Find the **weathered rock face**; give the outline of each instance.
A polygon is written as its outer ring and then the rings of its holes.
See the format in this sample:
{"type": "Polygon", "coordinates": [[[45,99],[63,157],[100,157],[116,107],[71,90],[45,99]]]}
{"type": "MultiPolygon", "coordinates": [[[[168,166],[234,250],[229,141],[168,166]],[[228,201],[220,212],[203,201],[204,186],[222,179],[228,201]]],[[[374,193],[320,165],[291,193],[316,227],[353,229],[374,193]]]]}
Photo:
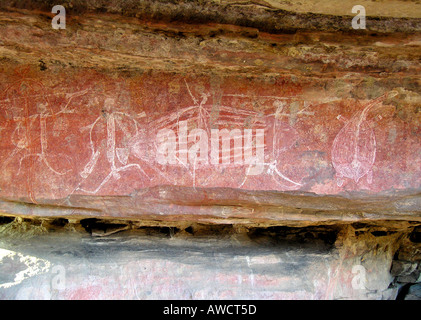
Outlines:
{"type": "MultiPolygon", "coordinates": [[[[367,3],[367,30],[352,30],[351,4],[347,12],[335,6],[310,12],[304,3],[287,8],[280,2],[224,3],[192,1],[175,5],[169,1],[116,1],[112,4],[93,0],[82,3],[63,2],[67,9],[66,30],[56,30],[51,27],[51,1],[5,2],[0,5],[0,211],[2,215],[40,219],[45,223],[51,218],[63,218],[66,223],[86,225],[88,219],[102,219],[120,225],[115,230],[146,226],[164,226],[184,230],[197,223],[232,225],[248,229],[281,226],[305,228],[320,225],[336,226],[340,231],[335,251],[341,258],[350,257],[348,268],[373,244],[370,232],[395,232],[380,241],[381,257],[372,266],[381,265],[381,287],[375,292],[384,292],[395,277],[403,283],[417,282],[419,274],[418,258],[393,259],[396,252],[404,252],[404,242],[421,220],[421,174],[420,17],[415,14],[421,5],[397,1],[380,6],[367,3]],[[362,239],[355,223],[364,223],[362,239]],[[393,11],[397,4],[402,4],[402,12],[393,11]],[[356,249],[361,241],[363,249],[356,249]]],[[[343,292],[318,289],[305,297],[320,298],[355,297],[346,284],[343,292]]]]}
{"type": "Polygon", "coordinates": [[[420,298],[415,283],[419,282],[420,267],[419,262],[419,230],[408,233],[411,227],[406,224],[383,227],[360,223],[344,226],[320,226],[300,228],[275,227],[242,229],[229,226],[215,226],[194,224],[187,228],[149,228],[132,224],[127,226],[108,223],[104,221],[84,220],[82,224],[94,237],[85,232],[81,225],[60,220],[26,221],[18,219],[1,225],[0,252],[0,298],[5,299],[375,299],[420,298]]]}
{"type": "Polygon", "coordinates": [[[80,195],[111,196],[134,195],[142,202],[142,190],[162,186],[311,192],[321,196],[354,192],[361,194],[384,194],[396,190],[418,192],[420,179],[420,138],[418,38],[415,34],[343,36],[339,38],[331,32],[305,32],[292,35],[276,35],[236,26],[210,25],[162,24],[106,15],[70,16],[65,30],[54,30],[46,19],[36,15],[15,11],[3,13],[2,34],[3,71],[1,75],[2,145],[1,161],[2,167],[0,186],[3,198],[36,203],[64,203],[69,196],[80,195]]]}

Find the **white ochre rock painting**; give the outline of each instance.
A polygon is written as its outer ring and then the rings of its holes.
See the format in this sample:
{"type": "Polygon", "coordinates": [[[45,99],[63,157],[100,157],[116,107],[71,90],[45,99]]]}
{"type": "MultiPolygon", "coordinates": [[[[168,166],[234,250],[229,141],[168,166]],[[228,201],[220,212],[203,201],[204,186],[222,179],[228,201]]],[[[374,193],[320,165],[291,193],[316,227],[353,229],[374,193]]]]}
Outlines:
{"type": "MultiPolygon", "coordinates": [[[[136,172],[135,179],[141,179],[146,186],[160,183],[179,184],[178,175],[170,175],[174,166],[182,167],[191,178],[193,186],[206,186],[209,179],[223,175],[226,166],[213,163],[211,156],[209,161],[199,162],[177,161],[168,168],[157,161],[154,156],[157,152],[156,139],[157,133],[164,128],[180,134],[179,130],[185,126],[185,130],[200,130],[207,137],[206,141],[212,138],[212,130],[237,129],[241,140],[246,140],[246,131],[241,129],[247,128],[263,132],[264,155],[255,164],[263,168],[259,174],[267,176],[283,190],[294,190],[302,188],[306,182],[301,170],[291,177],[291,171],[285,173],[281,159],[282,154],[289,152],[302,137],[295,123],[297,116],[313,116],[315,107],[331,102],[326,100],[304,101],[296,97],[255,96],[222,93],[222,97],[241,99],[245,101],[255,101],[260,99],[269,105],[272,112],[261,113],[238,106],[209,103],[210,93],[202,93],[201,98],[195,97],[185,80],[186,90],[193,101],[192,105],[155,117],[148,117],[144,110],[136,116],[125,112],[117,111],[117,103],[112,96],[105,99],[102,111],[92,123],[80,130],[89,132],[88,148],[91,154],[79,170],[79,180],[73,190],[90,194],[96,194],[109,182],[119,180],[122,173],[129,171],[136,172]],[[294,114],[288,113],[288,103],[295,103],[302,107],[294,114]],[[195,170],[206,169],[197,173],[209,176],[208,180],[200,178],[200,183],[195,170]]],[[[4,99],[0,101],[7,118],[15,122],[15,127],[11,137],[14,148],[3,161],[2,168],[18,156],[18,176],[28,160],[41,162],[53,175],[64,176],[70,174],[70,169],[64,165],[71,160],[71,155],[50,153],[55,150],[47,143],[48,120],[53,124],[57,116],[76,113],[78,108],[71,108],[73,98],[86,95],[89,90],[66,93],[60,104],[56,105],[44,94],[45,88],[37,83],[29,81],[20,81],[9,86],[5,91],[4,99]],[[40,136],[35,139],[31,130],[40,136]]],[[[346,178],[359,183],[364,176],[368,184],[372,184],[373,176],[372,170],[376,157],[376,138],[368,116],[373,113],[373,108],[380,105],[386,99],[397,95],[398,91],[391,91],[367,103],[348,120],[338,116],[345,123],[334,139],[331,151],[332,165],[336,172],[337,187],[343,187],[346,178]]],[[[236,181],[238,188],[253,186],[254,177],[247,172],[252,165],[244,161],[235,161],[236,152],[233,159],[225,159],[231,167],[239,167],[236,174],[244,169],[242,177],[236,181]]],[[[27,175],[30,196],[33,200],[32,187],[33,172],[30,165],[27,175]]],[[[237,147],[234,142],[234,151],[240,148],[238,155],[246,157],[245,143],[237,147]]],[[[179,144],[178,157],[181,157],[181,138],[179,136],[173,140],[179,144]]],[[[212,150],[206,149],[205,155],[212,155],[212,150]]],[[[189,146],[197,142],[188,140],[189,146]]]]}
{"type": "MultiPolygon", "coordinates": [[[[333,166],[336,171],[337,186],[341,187],[344,182],[344,178],[348,178],[358,183],[362,177],[366,176],[367,182],[371,185],[373,177],[372,168],[375,161],[376,153],[376,140],[374,132],[367,118],[369,111],[375,106],[386,99],[396,96],[399,93],[396,91],[391,91],[373,100],[365,106],[363,110],[357,112],[346,122],[344,126],[335,137],[331,153],[333,166]]],[[[338,116],[338,119],[343,120],[342,116],[338,116]]]]}

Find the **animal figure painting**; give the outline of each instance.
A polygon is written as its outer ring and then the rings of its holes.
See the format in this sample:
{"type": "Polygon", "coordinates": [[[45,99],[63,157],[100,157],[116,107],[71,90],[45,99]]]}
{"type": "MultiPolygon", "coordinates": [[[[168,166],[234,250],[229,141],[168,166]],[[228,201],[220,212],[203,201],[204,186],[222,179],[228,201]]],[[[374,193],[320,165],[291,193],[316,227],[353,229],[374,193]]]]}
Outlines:
{"type": "Polygon", "coordinates": [[[327,94],[311,94],[284,90],[279,86],[272,88],[251,88],[248,84],[243,86],[231,86],[181,77],[170,79],[179,86],[167,92],[167,86],[159,87],[155,83],[137,79],[132,83],[122,78],[117,82],[95,77],[79,83],[48,82],[23,72],[3,84],[0,91],[0,169],[0,192],[9,198],[19,197],[31,203],[42,203],[43,199],[64,199],[72,195],[103,196],[125,195],[162,185],[198,188],[228,188],[248,190],[270,190],[286,192],[309,192],[328,194],[345,191],[398,189],[409,185],[417,187],[419,174],[416,170],[419,140],[416,130],[408,128],[400,115],[402,95],[392,100],[400,91],[399,87],[362,104],[358,101],[351,106],[350,116],[346,119],[337,111],[353,102],[327,94]],[[392,118],[384,109],[398,104],[392,118]],[[404,164],[392,154],[409,155],[404,164]],[[155,86],[160,95],[154,100],[153,91],[155,86]],[[374,121],[382,115],[383,121],[374,126],[374,121]],[[414,174],[401,175],[408,167],[414,174]],[[337,120],[345,122],[341,126],[337,120]]]}
{"type": "MultiPolygon", "coordinates": [[[[336,136],[334,140],[331,154],[333,165],[336,171],[337,184],[340,188],[344,182],[344,178],[348,178],[358,183],[362,177],[366,176],[368,184],[371,184],[373,177],[372,169],[376,156],[376,138],[373,130],[367,118],[370,111],[378,104],[386,99],[397,95],[397,91],[391,91],[373,100],[365,106],[363,110],[355,113],[350,120],[346,121],[344,126],[336,136]]],[[[343,119],[339,115],[337,119],[343,119]]]]}

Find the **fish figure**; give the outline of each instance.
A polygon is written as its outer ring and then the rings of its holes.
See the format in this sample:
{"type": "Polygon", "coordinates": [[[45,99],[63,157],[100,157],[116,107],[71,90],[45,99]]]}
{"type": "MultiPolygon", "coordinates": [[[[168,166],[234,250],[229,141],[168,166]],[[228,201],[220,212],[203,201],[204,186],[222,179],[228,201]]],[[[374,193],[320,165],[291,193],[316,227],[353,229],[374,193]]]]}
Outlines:
{"type": "MultiPolygon", "coordinates": [[[[336,136],[334,140],[331,154],[332,158],[332,162],[336,172],[337,185],[340,187],[344,184],[344,177],[351,179],[358,183],[361,178],[366,176],[367,182],[371,185],[373,177],[372,168],[375,161],[376,153],[376,140],[374,132],[367,118],[369,112],[374,106],[388,98],[395,97],[398,93],[397,91],[391,91],[373,100],[365,106],[363,110],[355,113],[350,120],[346,121],[344,126],[336,136]]],[[[338,119],[343,120],[343,116],[338,116],[338,119]]]]}

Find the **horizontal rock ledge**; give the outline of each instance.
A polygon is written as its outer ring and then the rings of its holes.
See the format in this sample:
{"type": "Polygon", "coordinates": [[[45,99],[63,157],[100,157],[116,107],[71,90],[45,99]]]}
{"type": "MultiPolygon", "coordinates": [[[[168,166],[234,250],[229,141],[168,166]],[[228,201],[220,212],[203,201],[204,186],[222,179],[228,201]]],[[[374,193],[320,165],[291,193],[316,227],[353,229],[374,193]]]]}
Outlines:
{"type": "Polygon", "coordinates": [[[398,192],[371,197],[366,195],[330,196],[322,196],[310,193],[298,192],[254,191],[226,188],[195,188],[172,186],[160,186],[142,190],[128,196],[106,196],[72,195],[64,199],[54,200],[40,199],[37,204],[4,199],[0,200],[0,214],[4,216],[14,216],[30,218],[64,218],[76,220],[90,218],[137,221],[139,225],[174,225],[194,223],[225,224],[256,226],[273,226],[277,225],[294,226],[304,226],[326,224],[337,224],[355,222],[369,222],[374,223],[384,221],[407,221],[421,223],[421,193],[398,192]]]}
{"type": "MultiPolygon", "coordinates": [[[[212,1],[214,0],[178,2],[157,0],[139,1],[135,0],[115,1],[111,2],[94,0],[76,2],[68,0],[59,2],[66,8],[67,14],[71,17],[86,14],[115,14],[125,17],[169,22],[208,23],[217,23],[251,27],[270,33],[293,33],[300,30],[335,31],[353,31],[351,21],[356,14],[351,11],[356,3],[349,1],[342,1],[339,5],[330,0],[325,3],[287,3],[268,1],[212,1]]],[[[412,32],[421,30],[421,18],[414,12],[419,12],[420,3],[401,2],[398,10],[392,8],[398,4],[358,2],[367,8],[366,13],[369,18],[366,23],[370,31],[381,32],[412,32]]],[[[0,3],[0,9],[7,10],[29,10],[41,12],[47,15],[51,15],[51,8],[58,3],[51,1],[40,0],[24,1],[16,1],[6,0],[0,3]]]]}

